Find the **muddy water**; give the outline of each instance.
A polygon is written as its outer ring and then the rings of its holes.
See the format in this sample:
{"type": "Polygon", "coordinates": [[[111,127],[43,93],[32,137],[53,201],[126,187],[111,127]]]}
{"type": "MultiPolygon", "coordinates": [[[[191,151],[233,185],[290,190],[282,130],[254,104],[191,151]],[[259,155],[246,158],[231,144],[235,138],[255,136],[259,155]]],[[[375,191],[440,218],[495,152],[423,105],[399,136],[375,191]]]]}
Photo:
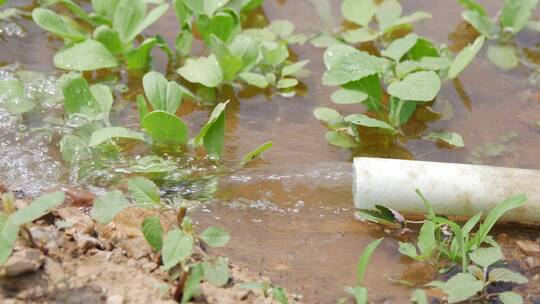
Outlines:
{"type": "MultiPolygon", "coordinates": [[[[460,84],[446,83],[440,96],[432,107],[440,117],[421,109],[406,129],[407,139],[381,144],[376,140],[353,153],[327,145],[323,134],[327,131],[311,114],[315,106],[331,106],[330,95],[336,89],[321,86],[322,50],[305,45],[292,47],[299,58],[310,58],[311,75],[303,80],[309,89],[304,97],[286,98],[276,96],[270,100],[261,95],[233,100],[228,112],[225,159],[236,159],[262,142],[272,140],[275,147],[244,171],[220,178],[216,202],[194,210],[194,217],[203,225],[222,225],[230,230],[234,239],[224,253],[232,259],[270,276],[276,283],[305,296],[307,303],[330,303],[343,295],[342,287],[353,284],[356,260],[366,243],[384,235],[379,228],[353,221],[350,170],[350,158],[355,155],[365,155],[438,161],[469,162],[540,169],[540,162],[538,158],[540,129],[533,125],[540,117],[540,102],[538,85],[531,81],[529,69],[520,68],[504,73],[485,60],[485,52],[460,76],[460,84]],[[464,137],[466,149],[452,149],[418,139],[420,135],[443,130],[458,132],[464,137]]],[[[61,43],[50,38],[28,21],[20,21],[27,34],[24,38],[6,37],[0,40],[0,63],[19,62],[28,69],[52,72],[52,56],[61,43]]],[[[385,240],[368,268],[366,284],[376,302],[406,303],[410,291],[406,288],[392,283],[389,279],[411,267],[406,261],[400,258],[395,240],[385,240]]],[[[416,27],[416,31],[441,43],[458,44],[465,33],[461,28],[453,34],[461,23],[460,8],[454,1],[403,0],[405,11],[426,10],[435,18],[416,27]]],[[[329,26],[319,18],[310,0],[267,0],[263,11],[270,20],[282,18],[291,19],[299,32],[314,32],[329,26]]],[[[49,171],[34,165],[35,159],[15,165],[21,176],[32,176],[35,186],[42,189],[66,182],[65,174],[49,171]]],[[[0,146],[0,180],[22,187],[11,168],[10,160],[17,159],[17,155],[5,144],[0,146]]],[[[167,38],[173,39],[177,24],[172,11],[151,30],[166,33],[167,38]]],[[[209,111],[195,107],[184,116],[195,129],[203,123],[209,111]]],[[[540,35],[526,31],[517,38],[519,45],[533,48],[540,40],[540,35]]],[[[341,21],[337,0],[330,0],[334,16],[326,19],[337,24],[341,21]]],[[[482,1],[493,15],[503,1],[482,1]]],[[[343,106],[338,108],[344,115],[360,110],[354,106],[343,106]]],[[[49,160],[54,151],[45,150],[36,160],[49,160]]],[[[17,143],[29,149],[35,142],[23,140],[17,143]]],[[[0,137],[6,144],[15,137],[2,133],[0,137]]],[[[4,116],[0,113],[3,133],[4,116]]],[[[420,270],[412,276],[422,276],[420,270]]],[[[163,61],[157,64],[163,70],[163,61]]]]}

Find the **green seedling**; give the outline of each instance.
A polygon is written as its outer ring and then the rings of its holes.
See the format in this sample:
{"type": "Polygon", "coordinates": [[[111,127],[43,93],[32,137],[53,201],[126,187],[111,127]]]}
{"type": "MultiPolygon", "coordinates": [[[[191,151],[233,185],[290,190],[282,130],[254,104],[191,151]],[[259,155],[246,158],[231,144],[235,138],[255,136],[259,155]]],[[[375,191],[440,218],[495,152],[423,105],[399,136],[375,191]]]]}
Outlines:
{"type": "MultiPolygon", "coordinates": [[[[514,68],[519,64],[520,52],[513,42],[513,38],[520,32],[526,28],[532,15],[534,10],[538,4],[538,0],[506,0],[503,7],[496,18],[491,18],[487,13],[485,8],[474,0],[458,0],[459,3],[467,9],[462,14],[463,19],[476,29],[482,35],[495,43],[489,45],[487,52],[487,58],[498,67],[505,70],[514,68]]],[[[531,22],[529,27],[535,29],[540,29],[537,23],[531,22]]]]}
{"type": "Polygon", "coordinates": [[[266,298],[271,297],[279,303],[282,304],[289,304],[289,296],[284,288],[276,286],[269,280],[264,280],[266,281],[260,282],[247,283],[239,284],[240,288],[252,290],[261,290],[263,294],[266,298]]]}
{"type": "Polygon", "coordinates": [[[15,206],[15,199],[12,193],[3,193],[2,198],[3,210],[0,214],[0,266],[4,264],[12,254],[13,248],[21,232],[25,233],[32,245],[41,249],[39,244],[35,242],[29,229],[28,225],[46,214],[52,209],[60,204],[64,201],[65,196],[63,192],[53,192],[39,197],[30,203],[27,207],[17,210],[15,206]]]}
{"type": "MultiPolygon", "coordinates": [[[[372,256],[374,252],[379,245],[383,239],[379,239],[372,242],[366,246],[359,259],[357,264],[356,273],[356,286],[352,287],[348,287],[344,290],[348,293],[354,298],[356,304],[364,304],[368,303],[368,291],[366,287],[364,287],[364,278],[367,267],[372,256]]],[[[339,303],[346,303],[350,298],[344,298],[339,301],[339,303]]]]}
{"type": "MultiPolygon", "coordinates": [[[[381,58],[345,45],[330,46],[326,51],[324,57],[326,71],[323,77],[323,84],[330,86],[341,86],[332,96],[332,101],[337,104],[362,104],[369,110],[369,115],[358,113],[343,117],[337,110],[324,107],[315,108],[314,116],[327,125],[330,130],[325,137],[330,144],[346,148],[355,148],[361,144],[360,127],[377,129],[381,132],[394,136],[400,134],[400,129],[413,115],[418,107],[427,104],[436,98],[444,81],[456,78],[473,59],[485,40],[481,36],[471,45],[467,47],[454,57],[443,47],[437,48],[427,39],[412,33],[404,37],[393,41],[387,48],[381,51],[381,58]],[[389,101],[385,102],[384,90],[389,96],[389,101]]],[[[446,132],[432,133],[423,137],[428,140],[441,141],[459,147],[465,146],[463,140],[458,134],[446,132]]]]}
{"type": "Polygon", "coordinates": [[[142,233],[150,246],[161,255],[162,265],[163,270],[173,272],[178,266],[181,272],[178,282],[178,287],[182,295],[178,300],[186,304],[198,291],[198,286],[201,281],[205,280],[219,287],[224,285],[230,280],[230,273],[228,259],[220,257],[213,258],[206,255],[204,248],[208,247],[217,248],[225,246],[230,241],[230,234],[222,228],[216,227],[209,227],[201,233],[196,233],[191,219],[186,214],[186,209],[182,207],[176,209],[161,201],[158,187],[151,181],[142,177],[133,177],[128,180],[128,186],[131,202],[118,190],[111,191],[96,200],[91,216],[100,223],[105,224],[110,223],[120,211],[128,207],[133,206],[149,209],[153,209],[161,213],[171,211],[176,213],[177,222],[165,231],[159,217],[155,216],[146,217],[141,224],[142,233]],[[203,261],[192,261],[191,257],[195,249],[203,254],[203,261]]]}
{"type": "Polygon", "coordinates": [[[157,37],[148,38],[137,44],[135,42],[136,38],[161,17],[169,9],[169,4],[162,4],[149,11],[145,0],[92,0],[93,12],[88,13],[76,3],[70,0],[59,0],[54,2],[66,7],[76,16],[77,20],[56,13],[46,8],[35,8],[32,14],[33,19],[40,27],[64,40],[65,47],[58,51],[54,58],[54,63],[57,68],[75,71],[90,71],[100,69],[117,67],[122,62],[130,69],[144,69],[149,67],[151,61],[150,52],[156,46],[162,45],[161,40],[157,37]],[[81,20],[84,24],[77,22],[81,20]]]}
{"type": "Polygon", "coordinates": [[[410,31],[413,23],[423,20],[431,18],[431,14],[421,11],[416,11],[409,15],[402,16],[402,7],[399,1],[395,0],[373,1],[375,0],[343,0],[341,3],[341,12],[346,21],[354,25],[354,28],[346,27],[338,30],[338,34],[321,34],[311,40],[312,44],[317,47],[327,47],[346,43],[353,44],[369,42],[380,40],[384,42],[391,41],[397,32],[410,31]],[[372,27],[373,24],[377,24],[377,28],[372,27]]]}
{"type": "Polygon", "coordinates": [[[520,274],[503,267],[495,267],[504,258],[500,247],[489,247],[487,248],[479,248],[469,254],[470,258],[475,264],[468,266],[468,272],[455,275],[446,282],[438,281],[431,282],[426,286],[437,288],[446,294],[448,303],[457,303],[465,301],[482,302],[497,299],[503,304],[518,303],[522,303],[524,299],[518,294],[511,291],[496,293],[487,293],[486,290],[490,285],[501,282],[517,284],[524,284],[528,282],[527,278],[520,274]]]}

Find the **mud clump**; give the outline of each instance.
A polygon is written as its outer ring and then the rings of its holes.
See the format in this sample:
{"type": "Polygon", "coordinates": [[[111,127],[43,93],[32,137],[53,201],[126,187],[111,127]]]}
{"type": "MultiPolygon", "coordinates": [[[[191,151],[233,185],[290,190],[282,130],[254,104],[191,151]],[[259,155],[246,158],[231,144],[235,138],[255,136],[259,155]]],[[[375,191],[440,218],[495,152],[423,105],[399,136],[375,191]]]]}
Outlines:
{"type": "MultiPolygon", "coordinates": [[[[171,279],[169,274],[161,269],[158,255],[152,251],[138,230],[129,225],[122,224],[123,219],[130,218],[129,224],[136,225],[138,221],[130,217],[135,213],[145,212],[140,210],[128,210],[126,214],[119,215],[119,220],[107,225],[96,224],[85,212],[75,207],[68,207],[53,211],[52,219],[38,221],[31,229],[35,240],[45,248],[45,252],[30,247],[27,241],[19,240],[12,255],[0,271],[0,303],[16,304],[21,303],[95,303],[112,304],[135,303],[177,303],[171,298],[176,286],[176,281],[171,279]]],[[[200,295],[194,298],[191,303],[277,303],[271,298],[264,295],[262,291],[242,289],[240,284],[260,281],[265,279],[245,269],[231,264],[231,279],[225,287],[216,287],[205,281],[200,286],[200,295]]]]}

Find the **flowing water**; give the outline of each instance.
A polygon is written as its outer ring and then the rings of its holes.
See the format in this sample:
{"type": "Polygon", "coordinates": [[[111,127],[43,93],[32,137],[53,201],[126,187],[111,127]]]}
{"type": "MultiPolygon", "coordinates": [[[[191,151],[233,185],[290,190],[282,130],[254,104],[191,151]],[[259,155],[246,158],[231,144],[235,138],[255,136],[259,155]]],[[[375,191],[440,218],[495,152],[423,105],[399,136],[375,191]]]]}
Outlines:
{"type": "MultiPolygon", "coordinates": [[[[540,161],[538,157],[540,129],[533,124],[540,119],[540,96],[533,70],[523,67],[507,72],[497,69],[485,59],[485,50],[462,75],[459,82],[445,84],[439,97],[429,109],[420,109],[405,129],[406,140],[381,140],[374,136],[368,144],[353,152],[329,146],[324,139],[325,128],[312,115],[313,108],[331,105],[330,96],[335,88],[321,86],[323,50],[307,45],[292,47],[298,57],[310,59],[311,75],[303,80],[308,89],[305,96],[290,98],[275,96],[271,99],[261,95],[250,97],[248,92],[239,92],[231,101],[227,115],[225,159],[238,159],[262,142],[273,140],[274,147],[246,169],[219,178],[214,202],[195,209],[193,217],[204,225],[222,225],[231,231],[232,241],[222,252],[233,260],[271,277],[277,284],[304,295],[307,303],[329,303],[344,295],[342,288],[354,283],[356,260],[367,242],[385,235],[380,228],[353,220],[351,187],[351,157],[360,155],[438,161],[475,163],[540,169],[540,161]],[[442,130],[457,132],[464,137],[466,148],[453,149],[420,139],[420,135],[442,130]]],[[[0,179],[10,187],[34,195],[46,189],[72,182],[58,155],[57,146],[23,128],[38,122],[24,122],[0,109],[0,179]]],[[[53,39],[27,20],[18,20],[24,35],[4,36],[0,40],[0,64],[19,62],[23,68],[56,74],[52,65],[52,56],[61,43],[53,39]]],[[[368,268],[366,284],[376,302],[408,303],[409,289],[395,284],[389,279],[408,270],[411,276],[422,277],[422,270],[415,270],[397,251],[397,241],[385,240],[368,268]]],[[[404,0],[405,13],[424,9],[432,14],[434,18],[416,26],[416,32],[455,49],[470,39],[460,17],[461,9],[455,1],[404,0]]],[[[316,0],[266,0],[264,12],[268,19],[291,19],[299,32],[316,32],[340,23],[339,0],[330,0],[333,12],[323,9],[325,17],[321,19],[316,12],[316,0]]],[[[172,41],[178,28],[172,10],[149,31],[163,34],[172,41]]],[[[196,129],[203,123],[209,111],[192,105],[183,117],[196,129]]],[[[540,39],[536,33],[525,31],[516,38],[520,46],[533,50],[540,39]]],[[[136,116],[128,106],[119,119],[129,124],[137,122],[136,116]]],[[[493,16],[503,1],[481,1],[493,16]]],[[[132,75],[119,74],[128,84],[138,86],[140,81],[132,75]]],[[[359,106],[341,106],[337,109],[346,114],[360,111],[359,106]]],[[[13,77],[8,68],[0,77],[13,77]]],[[[134,93],[121,95],[126,99],[133,100],[134,93]]],[[[159,69],[164,70],[166,64],[158,60],[159,69]]],[[[182,191],[182,185],[168,189],[182,191]]],[[[14,1],[26,5],[27,1],[14,1]]]]}

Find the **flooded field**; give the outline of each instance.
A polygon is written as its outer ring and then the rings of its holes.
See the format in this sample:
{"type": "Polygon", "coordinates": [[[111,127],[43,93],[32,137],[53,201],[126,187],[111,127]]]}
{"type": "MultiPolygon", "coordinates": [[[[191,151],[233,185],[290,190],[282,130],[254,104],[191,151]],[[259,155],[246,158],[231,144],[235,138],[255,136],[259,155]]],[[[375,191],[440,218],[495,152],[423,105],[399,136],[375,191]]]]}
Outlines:
{"type": "MultiPolygon", "coordinates": [[[[290,46],[295,58],[308,59],[309,76],[301,79],[301,92],[295,97],[255,94],[249,89],[224,88],[216,97],[218,103],[230,99],[225,118],[225,139],[223,160],[239,159],[262,142],[272,141],[274,146],[259,159],[238,170],[225,170],[206,179],[164,182],[161,190],[171,201],[188,200],[204,202],[191,205],[190,213],[195,222],[203,226],[222,226],[231,233],[231,242],[224,248],[209,251],[227,257],[235,263],[271,278],[273,282],[293,293],[302,294],[304,303],[333,303],[345,294],[342,287],[354,284],[357,259],[366,245],[375,239],[386,237],[367,269],[365,285],[373,303],[410,303],[411,287],[395,282],[401,280],[425,283],[431,281],[430,270],[400,254],[396,238],[389,237],[383,227],[355,220],[352,198],[352,157],[361,156],[480,164],[533,169],[539,169],[540,129],[535,122],[540,120],[540,68],[521,65],[505,72],[487,61],[485,48],[458,79],[444,83],[436,100],[428,107],[420,107],[403,129],[403,135],[397,138],[366,130],[360,146],[351,150],[329,145],[323,136],[328,129],[313,116],[314,108],[331,106],[344,114],[356,113],[363,105],[332,105],[331,96],[336,87],[323,86],[321,80],[325,67],[323,61],[324,50],[307,44],[290,46]],[[425,134],[445,130],[460,133],[466,146],[459,148],[422,139],[425,134]]],[[[43,134],[33,131],[63,112],[60,106],[52,104],[37,116],[20,118],[0,108],[0,182],[24,196],[34,197],[52,189],[67,187],[82,189],[101,195],[107,189],[94,180],[112,180],[123,171],[107,167],[94,175],[100,178],[78,180],[76,169],[66,166],[58,147],[59,138],[42,138],[43,134]]],[[[24,30],[22,35],[1,35],[0,42],[0,80],[18,77],[15,71],[30,70],[44,73],[25,85],[36,92],[36,100],[54,99],[58,93],[50,81],[62,73],[52,64],[52,58],[63,42],[36,26],[28,16],[14,21],[24,30]]],[[[432,14],[432,19],[421,21],[414,26],[416,33],[458,52],[478,35],[461,18],[462,8],[457,1],[403,0],[404,12],[422,10],[432,14]]],[[[320,0],[267,0],[259,10],[268,20],[287,19],[294,23],[297,32],[314,34],[341,25],[340,1],[329,0],[331,12],[324,10],[323,19],[317,11],[320,0]]],[[[141,73],[117,70],[111,73],[129,87],[128,91],[115,93],[120,100],[113,107],[112,121],[127,127],[137,126],[139,118],[135,104],[135,96],[142,92],[141,73]]],[[[198,130],[205,122],[211,109],[185,100],[179,112],[190,128],[198,130]]],[[[150,35],[160,33],[170,42],[174,40],[179,25],[171,9],[147,31],[150,35]]],[[[515,43],[526,52],[539,54],[540,34],[525,30],[516,36],[515,43]]],[[[531,229],[502,228],[493,234],[519,238],[538,239],[540,234],[531,229]]],[[[167,73],[167,58],[154,49],[156,70],[167,73]]],[[[494,17],[504,1],[480,1],[494,17]]],[[[30,1],[11,1],[13,5],[29,13],[35,4],[30,1]]],[[[83,73],[88,80],[103,80],[105,71],[83,73]]],[[[136,146],[129,149],[127,159],[143,154],[144,148],[136,146]]],[[[198,165],[201,173],[215,169],[204,163],[198,165]]],[[[205,51],[199,40],[194,47],[196,54],[205,51]]],[[[539,300],[540,294],[534,294],[528,300],[531,304],[539,300]]],[[[184,166],[191,161],[175,159],[184,166]]]]}

